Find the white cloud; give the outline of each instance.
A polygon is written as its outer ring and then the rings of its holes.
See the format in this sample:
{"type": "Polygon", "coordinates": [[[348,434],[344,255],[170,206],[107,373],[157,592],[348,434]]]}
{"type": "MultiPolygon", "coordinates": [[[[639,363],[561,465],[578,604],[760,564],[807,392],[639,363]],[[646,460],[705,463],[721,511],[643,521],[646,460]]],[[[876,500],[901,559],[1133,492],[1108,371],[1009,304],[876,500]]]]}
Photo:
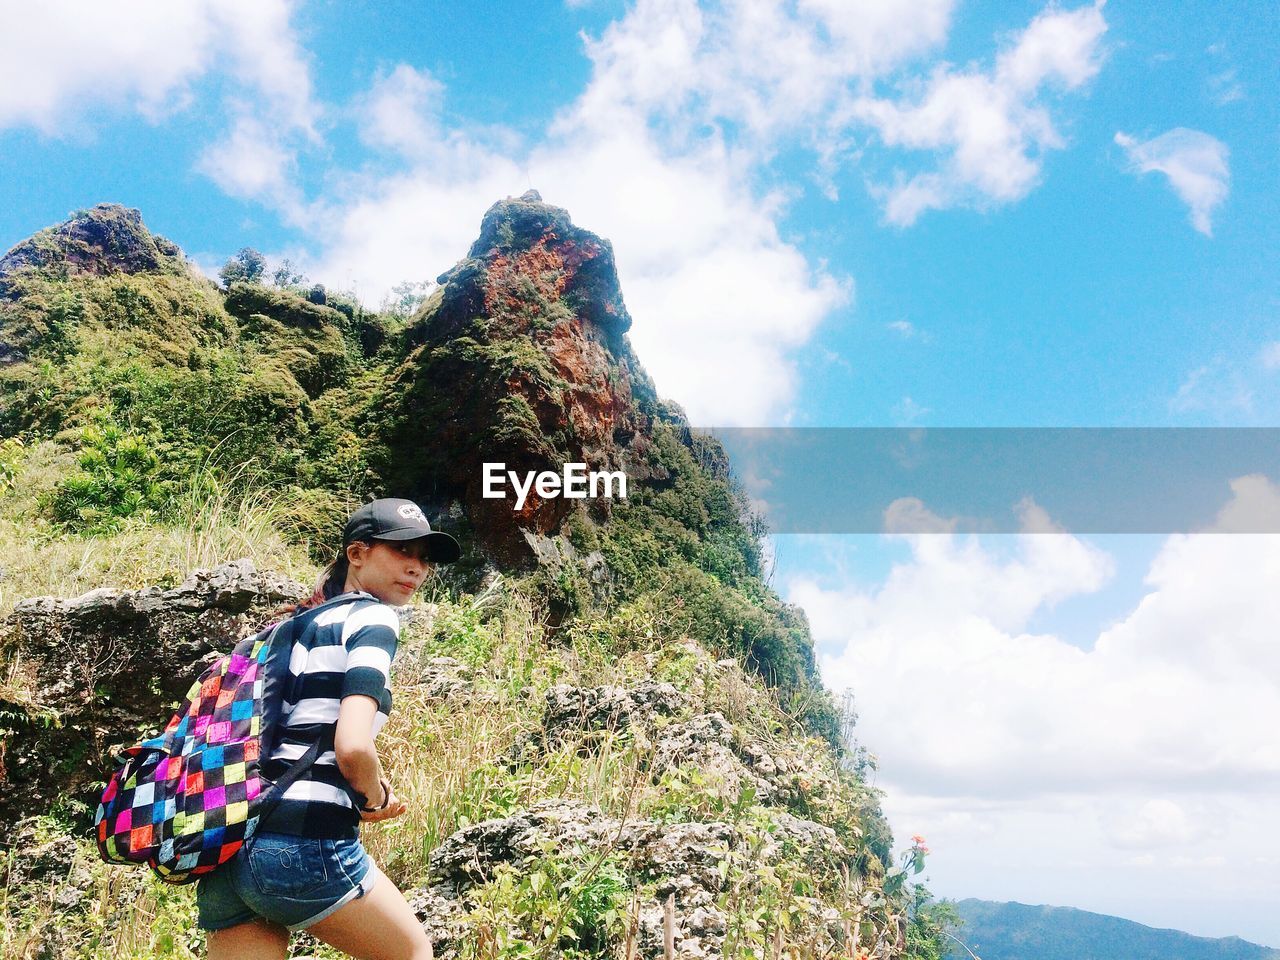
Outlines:
{"type": "Polygon", "coordinates": [[[362,140],[370,145],[412,155],[429,152],[443,135],[439,124],[439,112],[444,90],[443,85],[426,70],[419,70],[401,62],[387,75],[376,79],[368,94],[357,99],[354,109],[362,140]]]}
{"type": "Polygon", "coordinates": [[[858,690],[864,737],[881,756],[896,785],[927,795],[1033,796],[1055,792],[1094,792],[1138,783],[1177,790],[1213,782],[1262,786],[1280,780],[1280,752],[1266,732],[1280,717],[1280,663],[1268,625],[1280,615],[1280,601],[1263,600],[1280,568],[1280,538],[1194,535],[1170,538],[1147,577],[1152,591],[1126,619],[1100,635],[1095,649],[1087,652],[1055,638],[1023,632],[1035,611],[1071,596],[1095,590],[1111,575],[1111,558],[1069,535],[1023,535],[1008,558],[972,539],[928,534],[910,537],[912,560],[896,566],[878,590],[823,590],[810,580],[791,583],[787,598],[806,607],[819,645],[840,651],[822,658],[823,677],[834,690],[849,685],[858,690]],[[915,705],[907,719],[900,708],[907,700],[915,705]]]}
{"type": "Polygon", "coordinates": [[[674,156],[663,151],[641,125],[620,124],[607,133],[592,125],[566,133],[562,141],[537,151],[529,163],[534,179],[547,198],[572,210],[577,222],[613,240],[623,291],[634,320],[630,338],[661,392],[682,404],[694,422],[703,426],[759,426],[786,416],[798,378],[788,352],[806,342],[823,318],[851,296],[851,283],[810,267],[803,254],[778,236],[776,201],[758,199],[743,185],[746,178],[737,160],[716,144],[674,156]],[[714,354],[718,363],[706,365],[705,358],[714,354]]]}
{"type": "MultiPolygon", "coordinates": [[[[367,170],[330,180],[326,197],[303,207],[279,200],[287,192],[273,172],[288,169],[285,143],[258,143],[258,151],[223,150],[228,157],[245,156],[247,170],[205,160],[229,191],[274,197],[286,214],[325,238],[324,248],[306,265],[310,274],[355,287],[374,304],[397,282],[430,278],[449,268],[466,251],[487,205],[535,186],[547,201],[569,209],[578,224],[613,241],[624,294],[634,319],[631,340],[662,394],[678,401],[701,426],[787,424],[799,381],[794,354],[824,321],[852,299],[853,281],[811,258],[779,228],[795,195],[769,186],[776,152],[796,145],[814,150],[819,179],[827,183],[850,154],[867,119],[844,106],[945,42],[954,0],[837,3],[809,0],[790,8],[767,0],[726,0],[701,6],[693,0],[641,0],[585,47],[593,68],[587,89],[556,116],[543,137],[527,146],[507,131],[468,129],[442,122],[443,88],[430,74],[404,63],[379,76],[350,106],[365,144],[399,154],[406,168],[386,177],[367,170]],[[714,352],[722,361],[710,367],[701,359],[714,352]]],[[[1006,140],[1034,134],[1039,145],[1058,142],[1037,99],[1048,83],[1076,87],[1096,69],[1096,41],[1105,27],[1097,6],[1071,12],[1051,10],[1034,20],[981,81],[995,85],[1011,99],[1000,107],[1017,129],[1006,140]]],[[[1026,158],[1027,170],[966,145],[981,141],[984,120],[971,112],[963,122],[937,121],[968,132],[937,143],[955,154],[954,170],[986,170],[990,189],[1007,198],[1031,188],[1039,161],[1026,158]]],[[[917,177],[888,198],[891,219],[906,223],[925,209],[960,203],[955,171],[917,177]]]]}
{"type": "Polygon", "coordinates": [[[1280,533],[1280,489],[1267,476],[1260,474],[1252,474],[1234,479],[1230,482],[1232,497],[1219,513],[1211,526],[1204,531],[1212,533],[1280,533]]]}
{"type": "MultiPolygon", "coordinates": [[[[1096,591],[1114,574],[1111,557],[1071,535],[1037,532],[1010,539],[933,534],[907,535],[912,559],[896,565],[878,589],[824,589],[804,577],[790,582],[787,598],[805,607],[819,647],[838,651],[821,658],[824,678],[834,690],[850,685],[858,692],[864,737],[882,757],[893,782],[918,795],[1005,797],[1104,791],[1140,784],[1174,791],[1216,784],[1236,789],[1263,789],[1280,781],[1280,750],[1269,733],[1280,720],[1280,648],[1271,641],[1280,614],[1280,594],[1271,588],[1280,574],[1280,536],[1181,535],[1168,538],[1145,578],[1150,591],[1127,617],[1101,633],[1089,652],[1051,636],[1027,634],[1025,628],[1036,611],[1077,594],[1096,591]]],[[[1215,529],[1234,529],[1242,515],[1280,515],[1280,490],[1261,477],[1237,479],[1215,529]]],[[[1055,530],[1043,511],[1028,501],[1021,506],[1024,530],[1055,530]]],[[[914,529],[954,530],[954,522],[933,516],[918,500],[902,508],[932,523],[914,529]]]]}
{"type": "Polygon", "coordinates": [[[1144,801],[1137,809],[1121,807],[1110,813],[1105,828],[1113,845],[1123,849],[1149,850],[1153,848],[1183,845],[1199,840],[1208,830],[1209,824],[1192,820],[1180,804],[1165,797],[1144,801]]]}
{"type": "Polygon", "coordinates": [[[179,3],[139,0],[125,4],[106,4],[82,0],[58,3],[29,5],[10,14],[0,35],[0,128],[28,124],[47,136],[66,136],[89,128],[88,116],[97,108],[135,111],[153,121],[197,103],[196,82],[208,76],[224,76],[231,81],[226,105],[230,127],[220,141],[207,146],[197,157],[196,167],[232,196],[269,200],[294,220],[302,211],[298,191],[289,184],[299,147],[318,141],[316,122],[320,111],[313,99],[309,66],[291,28],[291,0],[195,0],[179,3]]]}
{"type": "Polygon", "coordinates": [[[1056,795],[1027,800],[995,799],[981,796],[933,798],[905,794],[891,786],[882,803],[897,835],[924,834],[932,851],[924,878],[934,895],[1071,906],[1204,936],[1241,936],[1259,943],[1280,943],[1280,925],[1272,908],[1280,896],[1275,867],[1280,851],[1271,828],[1280,806],[1275,796],[1259,793],[1239,796],[1181,791],[1175,796],[1119,790],[1096,796],[1056,795]],[[1180,808],[1185,824],[1170,809],[1160,810],[1161,800],[1180,808]],[[1185,840],[1174,841],[1185,825],[1185,840]]]}
{"type": "Polygon", "coordinates": [[[210,177],[222,190],[232,196],[250,198],[266,195],[282,197],[289,192],[290,176],[294,166],[294,154],[281,143],[277,133],[255,117],[243,116],[237,118],[227,139],[206,148],[197,160],[196,169],[210,177]]]}
{"type": "Polygon", "coordinates": [[[580,225],[613,240],[623,292],[634,321],[630,336],[639,356],[663,394],[681,403],[699,425],[759,425],[784,414],[796,386],[796,373],[787,352],[805,341],[825,315],[850,295],[849,283],[812,270],[801,253],[780,239],[769,210],[738,185],[728,156],[714,149],[680,157],[665,155],[644,131],[622,123],[609,135],[586,130],[535,150],[524,164],[460,139],[447,148],[451,160],[426,164],[384,181],[337,213],[328,232],[333,239],[318,263],[307,267],[313,276],[342,276],[348,269],[363,298],[376,303],[391,286],[403,280],[432,278],[462,257],[477,233],[481,216],[492,201],[537,185],[547,201],[568,208],[580,225]],[[702,358],[714,354],[722,360],[709,368],[702,358]]]}
{"type": "Polygon", "coordinates": [[[1068,11],[1051,8],[1038,16],[999,57],[990,73],[974,68],[958,71],[945,64],[939,65],[913,95],[900,100],[871,96],[860,97],[848,109],[850,116],[873,126],[886,146],[942,153],[940,169],[907,176],[900,173],[894,186],[879,188],[888,222],[903,226],[913,224],[924,211],[966,204],[1006,203],[1025,197],[1040,179],[1043,152],[1065,146],[1040,98],[1050,84],[1068,90],[1077,89],[1096,74],[1101,64],[1100,41],[1107,28],[1099,4],[1068,11]]]}
{"type": "MultiPolygon", "coordinates": [[[[938,894],[1068,904],[1220,936],[1252,929],[1275,940],[1280,928],[1239,919],[1175,923],[1173,903],[1189,882],[1205,903],[1280,893],[1273,871],[1255,860],[1280,855],[1280,843],[1265,826],[1280,810],[1274,799],[1280,780],[1280,647],[1273,639],[1280,618],[1280,536],[1211,533],[1171,536],[1163,542],[1127,615],[1100,632],[1092,649],[1079,648],[1053,635],[1028,632],[1028,625],[1043,608],[1101,588],[1114,574],[1110,556],[1066,533],[982,538],[939,533],[901,538],[911,551],[881,582],[859,586],[795,575],[782,584],[785,598],[802,606],[811,622],[823,678],[834,691],[851,686],[857,696],[859,740],[877,755],[885,806],[897,834],[924,833],[933,851],[930,887],[938,894]],[[1196,874],[1214,857],[1224,857],[1230,869],[1210,882],[1196,874]],[[1126,910],[1115,887],[1145,890],[1126,910]],[[1117,863],[1116,847],[1133,851],[1148,863],[1117,863]]],[[[1280,487],[1264,477],[1237,478],[1213,530],[1240,529],[1241,516],[1280,518],[1280,487]]],[[[1024,529],[1053,529],[1042,510],[1024,503],[1024,529]]],[[[917,501],[910,508],[945,531],[955,526],[917,501]]]]}
{"type": "Polygon", "coordinates": [[[827,121],[832,102],[843,96],[849,83],[862,84],[898,68],[944,41],[955,0],[843,0],[802,0],[794,14],[771,0],[728,0],[701,6],[693,0],[643,0],[587,47],[595,68],[592,88],[579,105],[584,114],[596,114],[619,105],[664,118],[680,136],[708,122],[729,121],[762,141],[827,121]]]}
{"type": "Polygon", "coordinates": [[[82,124],[85,111],[96,106],[137,110],[152,119],[190,102],[192,82],[207,72],[224,68],[268,101],[281,106],[292,122],[308,128],[312,118],[308,72],[288,27],[290,5],[284,0],[238,0],[167,3],[156,0],[138,0],[124,5],[70,0],[55,4],[33,4],[10,12],[0,39],[0,127],[29,124],[47,135],[57,136],[82,124]]]}
{"type": "Polygon", "coordinates": [[[295,4],[290,0],[208,0],[207,12],[218,28],[219,50],[231,64],[231,72],[247,87],[258,92],[260,115],[312,137],[319,109],[313,100],[309,66],[292,28],[290,18],[295,4]]]}
{"type": "MultiPolygon", "coordinates": [[[[319,277],[349,271],[363,298],[374,303],[397,281],[435,277],[464,255],[490,202],[536,186],[547,201],[569,209],[577,224],[612,240],[624,296],[634,320],[630,340],[663,394],[680,403],[697,425],[758,425],[786,420],[798,379],[790,351],[806,342],[823,318],[852,296],[852,282],[810,265],[802,253],[778,234],[784,197],[752,192],[753,158],[725,146],[719,137],[697,138],[675,145],[629,105],[674,72],[651,74],[639,47],[625,67],[617,59],[632,43],[620,29],[608,35],[609,57],[580,99],[557,120],[547,141],[525,151],[509,137],[489,144],[456,129],[440,135],[425,127],[398,144],[366,127],[366,136],[404,149],[412,169],[380,181],[361,183],[327,215],[329,245],[308,272],[319,277]],[[709,367],[702,358],[714,354],[722,361],[709,367]]],[[[397,68],[359,102],[385,104],[386,113],[424,115],[424,100],[438,95],[414,70],[397,68]]],[[[643,5],[633,16],[644,16],[651,8],[643,5]]]]}
{"type": "MultiPolygon", "coordinates": [[[[536,186],[547,200],[570,210],[577,223],[612,240],[624,293],[634,320],[630,338],[661,392],[681,403],[701,426],[786,424],[799,379],[792,355],[836,309],[851,302],[852,281],[812,262],[778,230],[790,197],[757,186],[779,145],[806,137],[830,160],[864,118],[832,109],[851,94],[945,40],[952,2],[839,4],[810,0],[791,12],[762,0],[732,0],[703,9],[691,0],[643,0],[586,46],[594,68],[587,90],[555,119],[543,141],[528,149],[438,127],[440,87],[427,75],[401,64],[357,101],[365,141],[404,153],[413,169],[380,182],[359,183],[334,205],[325,234],[333,238],[312,274],[346,267],[372,303],[397,281],[435,276],[463,254],[487,202],[536,186]],[[723,361],[709,368],[701,358],[714,353],[723,361]]],[[[1096,70],[1095,41],[1106,27],[1096,6],[1069,13],[1050,12],[1036,19],[997,63],[998,87],[1011,93],[1019,131],[1036,130],[1042,142],[1050,141],[1047,117],[1025,102],[1049,81],[1075,87],[1096,70]]],[[[990,189],[1006,198],[1030,188],[1036,162],[994,164],[975,146],[984,121],[969,114],[956,155],[959,170],[983,171],[990,189]]],[[[957,203],[954,175],[920,176],[888,198],[892,219],[906,223],[926,208],[957,203]]],[[[925,412],[914,402],[898,411],[907,419],[925,412]]],[[[960,129],[942,115],[936,123],[960,129]]]]}
{"type": "Polygon", "coordinates": [[[87,1],[78,3],[34,4],[7,10],[5,30],[0,31],[0,127],[29,124],[48,136],[58,136],[76,121],[84,105],[95,104],[133,108],[155,117],[180,102],[191,79],[205,69],[210,57],[210,25],[206,12],[197,5],[145,0],[122,7],[87,1]]]}
{"type": "Polygon", "coordinates": [[[1164,174],[1177,194],[1189,208],[1191,222],[1196,230],[1212,237],[1212,216],[1214,209],[1226,199],[1229,191],[1228,148],[1222,142],[1203,132],[1179,127],[1142,143],[1122,132],[1116,132],[1115,142],[1125,149],[1134,171],[1142,174],[1156,172],[1164,174]]]}
{"type": "Polygon", "coordinates": [[[358,191],[325,213],[325,245],[320,255],[306,262],[309,276],[356,292],[364,302],[376,305],[399,282],[433,280],[464,256],[478,232],[483,213],[495,199],[520,191],[524,176],[517,163],[477,148],[465,151],[472,162],[470,172],[459,171],[456,166],[420,168],[379,181],[359,185],[358,191]]]}
{"type": "Polygon", "coordinates": [[[196,169],[209,175],[228,195],[259,200],[276,207],[289,223],[310,225],[311,218],[293,177],[299,151],[321,141],[315,125],[322,108],[313,100],[309,66],[289,22],[293,4],[288,0],[232,0],[211,4],[209,12],[225,52],[230,73],[257,96],[228,98],[227,103],[232,127],[221,140],[206,147],[197,160],[196,169]]]}
{"type": "Polygon", "coordinates": [[[800,0],[800,9],[815,16],[834,38],[835,51],[853,75],[867,78],[884,74],[917,56],[937,47],[945,40],[955,0],[814,0],[800,0]]]}
{"type": "Polygon", "coordinates": [[[803,0],[791,8],[768,0],[642,0],[585,47],[593,65],[589,85],[531,147],[507,131],[446,126],[442,119],[443,86],[425,70],[402,63],[381,74],[346,110],[367,146],[399,154],[404,167],[389,176],[368,168],[324,171],[322,194],[308,200],[297,183],[303,152],[319,143],[321,120],[335,116],[315,100],[308,61],[290,22],[293,2],[205,1],[172,8],[144,1],[108,15],[89,3],[70,27],[43,11],[6,35],[20,77],[37,76],[41,83],[10,83],[0,97],[0,122],[29,122],[52,132],[65,117],[100,102],[156,112],[190,102],[199,77],[226,76],[226,132],[198,154],[195,167],[230,195],[271,204],[287,222],[325,239],[305,267],[376,302],[397,282],[433,278],[463,255],[489,202],[534,186],[615,245],[624,292],[635,319],[632,339],[663,393],[682,403],[697,422],[708,425],[787,423],[798,380],[793,354],[852,294],[852,280],[811,259],[779,229],[792,195],[768,186],[776,152],[796,145],[814,151],[816,178],[831,197],[838,168],[860,156],[859,138],[870,119],[887,142],[951,154],[942,171],[914,176],[886,194],[889,219],[908,223],[926,209],[964,203],[966,191],[1008,199],[1026,193],[1038,173],[1038,160],[1027,151],[1060,143],[1038,99],[1046,86],[1078,87],[1097,69],[1096,43],[1105,27],[1098,6],[1042,13],[998,57],[990,75],[937,67],[923,103],[909,107],[870,95],[946,41],[955,0],[803,0]],[[67,49],[67,56],[26,64],[23,50],[67,49]],[[710,368],[699,359],[712,351],[727,361],[710,368]]]}

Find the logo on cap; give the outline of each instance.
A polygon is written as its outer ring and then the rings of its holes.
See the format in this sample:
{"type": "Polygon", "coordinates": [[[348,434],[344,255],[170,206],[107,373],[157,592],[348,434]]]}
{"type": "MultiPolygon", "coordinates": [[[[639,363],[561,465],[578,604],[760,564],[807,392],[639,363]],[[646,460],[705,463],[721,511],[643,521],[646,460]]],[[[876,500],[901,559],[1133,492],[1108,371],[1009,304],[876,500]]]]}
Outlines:
{"type": "Polygon", "coordinates": [[[400,516],[407,520],[412,519],[424,524],[428,522],[420,508],[415,504],[404,504],[399,507],[397,511],[400,516]]]}

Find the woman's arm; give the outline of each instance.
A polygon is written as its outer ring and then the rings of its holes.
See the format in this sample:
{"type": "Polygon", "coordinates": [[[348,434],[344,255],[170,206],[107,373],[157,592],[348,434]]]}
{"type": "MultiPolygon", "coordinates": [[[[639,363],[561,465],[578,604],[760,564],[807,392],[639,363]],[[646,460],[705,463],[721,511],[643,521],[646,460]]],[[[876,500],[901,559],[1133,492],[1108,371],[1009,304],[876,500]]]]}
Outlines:
{"type": "MultiPolygon", "coordinates": [[[[381,782],[383,776],[373,739],[373,724],[379,703],[371,697],[359,693],[342,698],[335,734],[334,748],[338,767],[353,789],[365,797],[367,806],[377,806],[383,802],[381,782]]],[[[388,808],[375,814],[360,813],[363,820],[380,820],[399,815],[405,811],[405,805],[397,801],[392,792],[388,791],[388,808]]]]}

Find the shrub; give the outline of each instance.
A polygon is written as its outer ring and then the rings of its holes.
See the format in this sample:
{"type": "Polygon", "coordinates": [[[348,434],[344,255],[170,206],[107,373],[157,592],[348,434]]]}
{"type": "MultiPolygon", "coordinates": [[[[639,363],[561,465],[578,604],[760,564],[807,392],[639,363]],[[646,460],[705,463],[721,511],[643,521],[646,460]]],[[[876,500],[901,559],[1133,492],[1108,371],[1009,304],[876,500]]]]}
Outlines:
{"type": "Polygon", "coordinates": [[[16,480],[19,465],[24,449],[23,441],[17,437],[10,437],[0,442],[0,495],[12,488],[16,480]]]}
{"type": "Polygon", "coordinates": [[[60,481],[49,504],[53,518],[71,531],[89,534],[117,533],[124,521],[132,516],[148,521],[157,519],[168,505],[176,478],[164,467],[159,450],[162,445],[157,435],[148,435],[124,428],[104,414],[79,431],[78,471],[60,481]]]}
{"type": "Polygon", "coordinates": [[[613,854],[591,857],[580,845],[568,852],[549,849],[518,867],[504,862],[495,868],[492,880],[475,891],[476,906],[470,913],[475,933],[464,942],[461,956],[467,960],[480,957],[507,960],[552,955],[571,960],[606,956],[609,945],[622,936],[630,894],[623,857],[613,854]]]}

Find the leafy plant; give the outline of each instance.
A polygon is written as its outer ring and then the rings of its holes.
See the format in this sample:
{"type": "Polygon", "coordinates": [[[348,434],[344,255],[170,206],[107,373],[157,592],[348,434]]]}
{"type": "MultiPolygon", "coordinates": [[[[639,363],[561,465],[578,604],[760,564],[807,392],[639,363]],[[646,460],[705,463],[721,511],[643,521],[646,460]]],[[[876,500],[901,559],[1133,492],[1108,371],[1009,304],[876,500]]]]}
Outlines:
{"type": "Polygon", "coordinates": [[[63,479],[58,485],[50,503],[53,518],[69,530],[88,534],[117,533],[125,520],[135,517],[145,521],[155,520],[168,506],[175,479],[169,475],[158,451],[159,438],[122,427],[104,415],[79,431],[78,471],[63,479]]]}
{"type": "Polygon", "coordinates": [[[556,852],[548,840],[541,854],[518,866],[507,863],[498,864],[489,882],[476,889],[475,904],[469,915],[477,934],[462,943],[462,960],[511,960],[552,955],[569,960],[599,957],[621,936],[630,894],[624,861],[616,854],[591,859],[580,845],[567,852],[556,852]]]}
{"type": "Polygon", "coordinates": [[[912,847],[902,853],[900,859],[900,864],[889,869],[886,874],[883,887],[887,896],[896,896],[902,892],[910,876],[918,876],[924,869],[926,856],[929,852],[922,836],[914,835],[912,847]]]}
{"type": "Polygon", "coordinates": [[[228,288],[233,282],[260,283],[266,268],[265,256],[253,248],[246,247],[240,249],[234,256],[227,261],[219,271],[219,277],[228,288]]]}
{"type": "Polygon", "coordinates": [[[18,471],[18,467],[24,451],[24,444],[20,437],[9,437],[0,442],[0,495],[14,487],[18,471]]]}

